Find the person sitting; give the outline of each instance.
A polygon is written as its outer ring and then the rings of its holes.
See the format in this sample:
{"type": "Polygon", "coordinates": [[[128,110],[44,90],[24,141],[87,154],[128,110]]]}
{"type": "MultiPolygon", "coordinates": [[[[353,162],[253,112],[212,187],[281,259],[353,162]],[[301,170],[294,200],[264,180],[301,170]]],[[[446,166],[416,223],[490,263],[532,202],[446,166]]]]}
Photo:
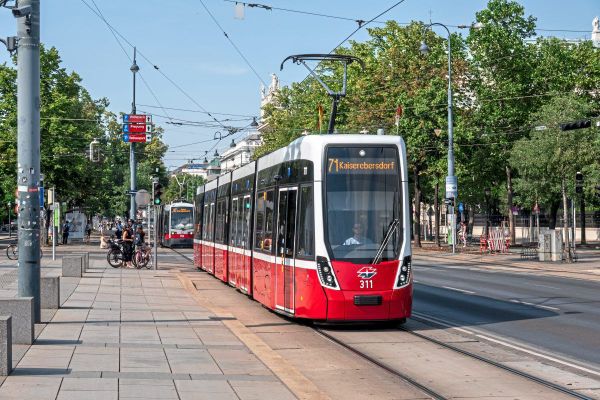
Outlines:
{"type": "Polygon", "coordinates": [[[353,227],[353,236],[352,236],[344,241],[343,244],[344,246],[365,244],[370,242],[368,238],[363,234],[364,231],[361,223],[355,223],[353,227]]]}

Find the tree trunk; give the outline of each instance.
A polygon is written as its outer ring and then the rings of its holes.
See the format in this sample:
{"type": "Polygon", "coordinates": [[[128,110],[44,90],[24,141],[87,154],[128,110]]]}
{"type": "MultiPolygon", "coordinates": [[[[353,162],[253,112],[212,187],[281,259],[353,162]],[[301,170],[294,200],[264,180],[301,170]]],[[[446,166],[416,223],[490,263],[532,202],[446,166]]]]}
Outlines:
{"type": "Polygon", "coordinates": [[[439,197],[439,182],[436,181],[435,188],[434,210],[435,212],[435,239],[437,247],[441,247],[440,236],[440,220],[439,197]]]}
{"type": "Polygon", "coordinates": [[[560,201],[557,200],[551,204],[550,210],[549,221],[549,229],[556,229],[557,220],[557,216],[560,205],[560,201]]]}
{"type": "Polygon", "coordinates": [[[514,216],[512,212],[513,198],[512,175],[512,171],[510,167],[506,166],[507,184],[507,200],[508,214],[508,218],[510,237],[511,244],[514,245],[516,241],[515,226],[515,220],[514,216]]]}
{"type": "Polygon", "coordinates": [[[533,212],[530,212],[529,217],[529,242],[534,242],[534,216],[533,212]]]}
{"type": "Polygon", "coordinates": [[[563,233],[564,245],[566,256],[566,261],[570,263],[574,260],[573,259],[570,245],[569,244],[569,221],[568,217],[569,211],[567,196],[564,178],[563,178],[561,186],[562,197],[563,207],[563,233]]]}
{"type": "Polygon", "coordinates": [[[580,217],[581,239],[581,244],[586,244],[586,234],[585,207],[585,202],[584,195],[580,193],[580,217]]]}
{"type": "Polygon", "coordinates": [[[419,169],[416,165],[413,170],[414,172],[414,226],[415,228],[413,233],[414,243],[415,247],[422,247],[420,235],[421,221],[421,205],[420,203],[421,193],[419,177],[419,169]]]}

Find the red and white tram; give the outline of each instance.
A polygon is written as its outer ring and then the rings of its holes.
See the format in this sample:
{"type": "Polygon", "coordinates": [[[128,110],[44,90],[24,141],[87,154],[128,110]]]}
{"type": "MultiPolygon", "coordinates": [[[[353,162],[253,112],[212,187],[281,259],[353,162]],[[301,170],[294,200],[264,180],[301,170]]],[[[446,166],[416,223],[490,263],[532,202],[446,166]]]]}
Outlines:
{"type": "Polygon", "coordinates": [[[271,309],[293,317],[326,321],[403,320],[411,315],[412,295],[410,224],[405,144],[398,136],[338,135],[313,135],[297,139],[289,145],[210,182],[198,189],[196,200],[195,262],[197,266],[244,292],[271,309]]]}
{"type": "Polygon", "coordinates": [[[168,247],[179,247],[192,248],[193,244],[194,228],[194,205],[186,202],[175,202],[164,206],[162,213],[162,217],[159,222],[159,231],[160,245],[168,247]]]}

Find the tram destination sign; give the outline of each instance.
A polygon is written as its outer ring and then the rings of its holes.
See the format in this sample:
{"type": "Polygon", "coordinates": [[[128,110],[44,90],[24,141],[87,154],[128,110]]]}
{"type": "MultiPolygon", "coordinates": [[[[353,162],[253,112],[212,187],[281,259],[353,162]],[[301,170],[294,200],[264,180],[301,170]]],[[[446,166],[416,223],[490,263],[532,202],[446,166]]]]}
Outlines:
{"type": "Polygon", "coordinates": [[[362,174],[367,173],[374,174],[393,174],[397,173],[397,164],[395,160],[369,159],[353,159],[345,158],[345,159],[330,157],[327,162],[327,170],[329,174],[362,174]]]}

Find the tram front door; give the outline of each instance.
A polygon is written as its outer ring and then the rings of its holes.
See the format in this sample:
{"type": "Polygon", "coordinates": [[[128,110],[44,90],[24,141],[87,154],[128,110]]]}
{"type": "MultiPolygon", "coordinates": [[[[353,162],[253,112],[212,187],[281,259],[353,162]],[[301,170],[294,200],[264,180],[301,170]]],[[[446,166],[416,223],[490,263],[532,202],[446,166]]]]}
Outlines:
{"type": "Polygon", "coordinates": [[[283,188],[279,190],[278,212],[277,219],[277,247],[276,251],[275,294],[275,304],[276,308],[294,315],[294,291],[295,287],[294,276],[295,257],[294,244],[296,222],[297,192],[297,188],[283,188]]]}

